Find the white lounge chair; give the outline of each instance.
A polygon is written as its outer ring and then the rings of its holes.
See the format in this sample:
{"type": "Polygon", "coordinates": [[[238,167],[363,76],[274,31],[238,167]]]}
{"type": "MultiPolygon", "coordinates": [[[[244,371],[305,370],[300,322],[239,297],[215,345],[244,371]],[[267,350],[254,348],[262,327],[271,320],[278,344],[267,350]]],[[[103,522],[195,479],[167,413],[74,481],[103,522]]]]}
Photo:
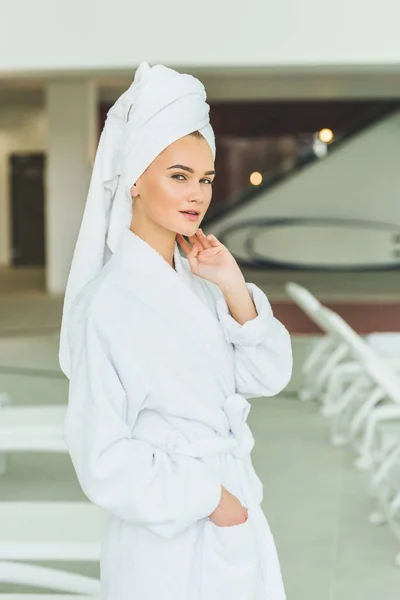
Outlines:
{"type": "Polygon", "coordinates": [[[28,563],[36,561],[99,562],[101,542],[105,526],[106,518],[104,511],[88,502],[0,502],[0,582],[14,583],[45,588],[51,590],[93,596],[100,595],[99,581],[93,578],[52,568],[34,566],[28,563]]]}
{"type": "MultiPolygon", "coordinates": [[[[311,349],[302,366],[302,372],[305,378],[305,385],[299,393],[299,398],[304,401],[316,398],[320,395],[322,385],[326,378],[326,373],[330,371],[332,365],[342,358],[342,349],[338,349],[337,340],[328,334],[312,344],[311,349]]],[[[326,333],[323,322],[320,317],[323,306],[315,296],[304,287],[292,282],[288,282],[285,287],[287,294],[309,317],[318,326],[326,333]]]]}
{"type": "Polygon", "coordinates": [[[381,356],[391,358],[400,358],[400,332],[378,332],[376,333],[368,334],[365,338],[366,343],[381,356]]]}
{"type": "Polygon", "coordinates": [[[341,388],[363,374],[358,360],[367,358],[369,354],[377,354],[389,362],[395,369],[400,370],[400,333],[377,333],[371,334],[362,339],[343,318],[333,311],[323,306],[315,296],[305,288],[290,281],[285,287],[287,293],[294,301],[326,335],[316,342],[304,363],[302,369],[306,379],[306,384],[299,394],[300,399],[320,398],[324,404],[320,412],[325,416],[331,416],[331,399],[340,397],[341,388]]]}
{"type": "Polygon", "coordinates": [[[54,405],[12,406],[9,396],[3,395],[0,399],[0,475],[6,472],[6,457],[9,452],[27,452],[66,453],[67,449],[65,443],[63,429],[66,411],[66,407],[54,405]]]}
{"type": "MultiPolygon", "coordinates": [[[[353,358],[354,352],[368,347],[348,324],[335,312],[321,304],[318,299],[305,288],[289,281],[285,287],[287,293],[296,303],[322,331],[325,335],[317,342],[304,362],[302,370],[306,378],[306,385],[300,393],[300,399],[318,398],[323,401],[327,392],[329,401],[329,391],[328,384],[337,383],[332,381],[332,374],[337,372],[339,376],[352,379],[354,369],[353,358]]],[[[329,407],[324,406],[321,411],[325,416],[329,416],[329,407]]]]}
{"type": "MultiPolygon", "coordinates": [[[[320,328],[326,335],[316,344],[303,365],[303,372],[306,378],[305,388],[300,393],[301,399],[318,398],[324,403],[321,412],[324,416],[331,416],[333,410],[332,403],[332,398],[337,399],[341,394],[343,385],[353,380],[354,372],[359,372],[359,368],[354,363],[355,358],[369,354],[369,348],[350,326],[336,313],[322,305],[308,290],[294,283],[288,283],[285,288],[288,294],[320,328]]],[[[339,436],[336,434],[334,442],[339,444],[339,436]]]]}
{"type": "MultiPolygon", "coordinates": [[[[315,345],[303,366],[306,377],[306,396],[321,398],[324,404],[322,413],[331,417],[332,431],[331,439],[335,445],[342,445],[349,437],[360,454],[355,463],[359,468],[372,469],[370,493],[378,499],[378,508],[370,515],[370,523],[381,524],[386,522],[400,541],[400,376],[400,334],[373,334],[362,338],[336,313],[321,305],[305,290],[295,284],[289,284],[286,289],[295,301],[327,335],[315,345]]],[[[396,565],[400,566],[400,552],[395,559],[396,565]]]]}
{"type": "Polygon", "coordinates": [[[355,462],[359,468],[370,469],[376,460],[381,461],[392,448],[400,439],[400,376],[386,364],[374,357],[363,364],[366,373],[374,385],[374,389],[369,398],[362,405],[351,421],[349,431],[351,437],[360,453],[359,459],[355,462]]]}
{"type": "Polygon", "coordinates": [[[346,442],[348,433],[357,449],[365,455],[356,461],[356,465],[361,468],[370,460],[371,445],[361,440],[363,436],[363,428],[370,413],[381,401],[389,401],[386,393],[392,393],[395,386],[390,384],[391,379],[396,377],[393,367],[399,369],[400,360],[392,358],[382,358],[359,336],[343,318],[330,309],[324,308],[321,312],[320,317],[325,323],[326,330],[347,348],[347,355],[346,362],[338,364],[329,377],[328,387],[324,399],[324,413],[332,417],[332,427],[331,440],[334,445],[340,445],[346,442]],[[345,391],[332,398],[329,394],[334,387],[339,388],[347,377],[349,384],[345,391]]]}

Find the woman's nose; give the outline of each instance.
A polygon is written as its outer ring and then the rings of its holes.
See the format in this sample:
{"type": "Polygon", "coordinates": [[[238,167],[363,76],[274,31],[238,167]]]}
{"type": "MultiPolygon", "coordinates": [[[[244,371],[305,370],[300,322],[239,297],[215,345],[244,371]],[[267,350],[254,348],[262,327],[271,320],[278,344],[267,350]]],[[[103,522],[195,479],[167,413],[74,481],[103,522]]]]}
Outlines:
{"type": "Polygon", "coordinates": [[[195,201],[203,204],[205,196],[203,186],[200,182],[194,182],[191,187],[190,191],[189,192],[189,200],[191,201],[195,201]]]}

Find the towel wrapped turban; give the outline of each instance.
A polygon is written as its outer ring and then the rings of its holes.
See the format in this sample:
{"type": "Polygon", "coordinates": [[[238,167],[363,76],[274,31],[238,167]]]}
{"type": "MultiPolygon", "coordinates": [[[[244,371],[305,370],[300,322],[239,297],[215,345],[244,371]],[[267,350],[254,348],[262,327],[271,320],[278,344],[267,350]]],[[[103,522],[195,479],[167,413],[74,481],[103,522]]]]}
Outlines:
{"type": "Polygon", "coordinates": [[[199,131],[207,141],[215,158],[215,138],[209,119],[209,106],[206,101],[206,93],[203,84],[191,75],[179,73],[162,65],[149,66],[146,62],[142,62],[136,72],[133,83],[120,97],[108,112],[106,122],[101,135],[96,155],[86,204],[68,279],[64,301],[60,341],[59,358],[61,369],[69,378],[70,366],[68,343],[68,321],[70,308],[82,288],[98,273],[117,247],[123,229],[130,227],[132,216],[132,201],[130,191],[133,184],[163,150],[175,141],[195,131],[199,131]]]}

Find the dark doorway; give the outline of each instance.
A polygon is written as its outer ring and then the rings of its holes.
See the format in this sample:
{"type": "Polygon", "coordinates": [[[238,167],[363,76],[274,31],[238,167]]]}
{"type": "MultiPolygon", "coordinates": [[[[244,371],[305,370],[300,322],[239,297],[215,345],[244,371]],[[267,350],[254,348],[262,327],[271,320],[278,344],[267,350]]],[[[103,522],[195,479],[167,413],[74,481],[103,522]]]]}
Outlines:
{"type": "Polygon", "coordinates": [[[45,154],[33,153],[31,154],[12,154],[9,158],[10,187],[12,230],[12,242],[11,253],[13,266],[26,266],[30,265],[45,266],[45,250],[44,185],[45,154]]]}

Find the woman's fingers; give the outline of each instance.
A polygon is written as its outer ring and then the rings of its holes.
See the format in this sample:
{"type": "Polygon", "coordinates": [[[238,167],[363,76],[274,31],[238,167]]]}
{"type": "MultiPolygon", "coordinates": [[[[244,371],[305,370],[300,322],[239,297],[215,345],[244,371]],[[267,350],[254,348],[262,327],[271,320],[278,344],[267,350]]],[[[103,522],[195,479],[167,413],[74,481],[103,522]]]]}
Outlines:
{"type": "Polygon", "coordinates": [[[197,242],[201,249],[207,249],[212,247],[212,245],[211,241],[208,235],[207,237],[199,227],[195,235],[189,237],[189,238],[192,244],[193,243],[197,242]]]}
{"type": "Polygon", "coordinates": [[[189,237],[190,245],[181,234],[177,234],[177,240],[180,244],[186,255],[197,256],[199,252],[207,250],[211,250],[220,248],[223,246],[214,235],[210,234],[211,235],[206,236],[201,229],[198,229],[195,235],[189,237]],[[194,249],[196,249],[194,253],[193,252],[194,249]]]}
{"type": "Polygon", "coordinates": [[[205,249],[208,248],[212,247],[212,243],[211,242],[208,238],[208,235],[207,237],[199,227],[196,234],[198,238],[202,245],[205,249]]]}
{"type": "MultiPolygon", "coordinates": [[[[185,240],[181,234],[177,234],[177,240],[180,244],[185,253],[187,258],[188,258],[189,262],[197,258],[199,251],[203,249],[200,246],[198,241],[194,237],[193,246],[192,246],[185,240]]],[[[194,236],[192,236],[188,239],[190,239],[194,236]]]]}
{"type": "Polygon", "coordinates": [[[201,251],[201,247],[200,249],[198,242],[197,243],[195,242],[192,248],[189,259],[195,259],[197,258],[199,253],[201,251]]]}
{"type": "Polygon", "coordinates": [[[205,248],[200,237],[196,234],[192,236],[189,236],[189,239],[192,245],[197,244],[197,247],[198,245],[199,249],[204,250],[205,248]]]}
{"type": "Polygon", "coordinates": [[[210,242],[213,247],[219,247],[224,245],[212,234],[209,234],[211,235],[207,236],[210,242]]]}
{"type": "Polygon", "coordinates": [[[180,245],[184,251],[186,255],[190,253],[192,251],[192,247],[185,239],[181,234],[177,234],[176,237],[177,240],[180,245]]]}
{"type": "Polygon", "coordinates": [[[224,245],[217,239],[215,235],[211,234],[210,234],[206,236],[201,229],[198,229],[198,233],[195,235],[197,235],[199,240],[201,241],[204,248],[220,247],[224,245]]]}
{"type": "Polygon", "coordinates": [[[185,240],[181,234],[177,234],[176,238],[178,242],[181,246],[185,253],[190,265],[193,270],[198,260],[197,257],[200,250],[198,243],[194,243],[193,247],[185,240]]]}

